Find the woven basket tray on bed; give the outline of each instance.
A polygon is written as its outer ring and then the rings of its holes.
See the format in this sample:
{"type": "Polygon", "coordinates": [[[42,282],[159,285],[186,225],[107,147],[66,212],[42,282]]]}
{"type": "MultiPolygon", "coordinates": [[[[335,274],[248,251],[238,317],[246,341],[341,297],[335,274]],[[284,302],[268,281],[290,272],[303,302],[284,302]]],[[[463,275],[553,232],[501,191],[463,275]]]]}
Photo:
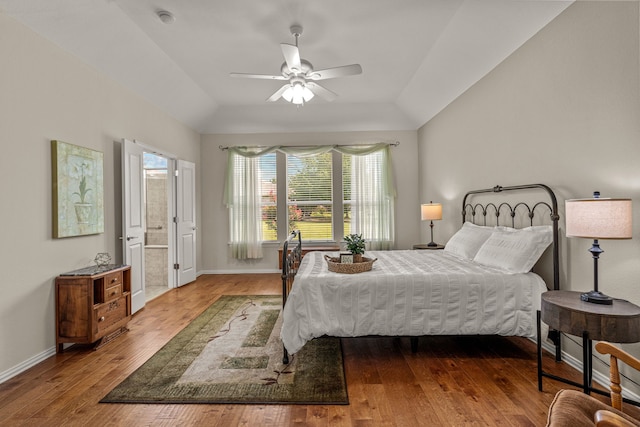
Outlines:
{"type": "Polygon", "coordinates": [[[362,257],[362,262],[346,263],[340,263],[340,258],[336,257],[331,257],[325,254],[324,257],[327,262],[329,271],[339,273],[350,274],[359,273],[371,270],[373,264],[378,258],[373,259],[365,257],[362,257]]]}

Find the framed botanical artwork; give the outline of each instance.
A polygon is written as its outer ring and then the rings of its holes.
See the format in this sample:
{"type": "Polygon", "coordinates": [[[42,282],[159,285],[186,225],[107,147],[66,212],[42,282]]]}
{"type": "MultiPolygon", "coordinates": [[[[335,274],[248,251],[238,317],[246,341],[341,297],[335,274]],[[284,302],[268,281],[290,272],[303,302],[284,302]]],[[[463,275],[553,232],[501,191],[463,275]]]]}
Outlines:
{"type": "Polygon", "coordinates": [[[103,153],[97,151],[60,141],[52,140],[51,144],[52,152],[52,200],[53,238],[60,238],[96,234],[104,232],[103,175],[103,153]]]}

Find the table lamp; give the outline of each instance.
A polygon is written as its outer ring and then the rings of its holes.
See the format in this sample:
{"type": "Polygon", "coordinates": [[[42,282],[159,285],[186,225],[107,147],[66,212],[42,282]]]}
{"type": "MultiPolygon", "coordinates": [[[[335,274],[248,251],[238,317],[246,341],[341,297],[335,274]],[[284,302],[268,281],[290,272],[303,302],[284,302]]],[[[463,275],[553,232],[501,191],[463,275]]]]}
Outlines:
{"type": "Polygon", "coordinates": [[[598,239],[632,239],[632,199],[622,199],[600,198],[600,192],[594,192],[594,197],[590,199],[573,199],[565,201],[566,227],[566,237],[579,237],[593,239],[593,245],[589,250],[592,254],[594,262],[594,287],[592,291],[582,294],[581,299],[586,302],[609,305],[613,303],[613,299],[598,290],[598,262],[599,256],[603,251],[599,245],[598,239]]]}
{"type": "Polygon", "coordinates": [[[433,248],[439,245],[433,241],[433,226],[434,228],[433,220],[442,220],[442,207],[440,203],[434,203],[431,201],[427,204],[421,204],[421,217],[422,221],[430,220],[431,237],[431,241],[426,245],[433,248]]]}

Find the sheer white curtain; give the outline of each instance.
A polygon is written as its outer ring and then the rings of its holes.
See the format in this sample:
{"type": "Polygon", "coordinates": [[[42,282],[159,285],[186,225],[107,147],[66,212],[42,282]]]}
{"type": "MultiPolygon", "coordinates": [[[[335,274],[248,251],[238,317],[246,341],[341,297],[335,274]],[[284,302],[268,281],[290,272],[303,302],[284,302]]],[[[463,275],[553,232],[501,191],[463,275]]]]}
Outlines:
{"type": "Polygon", "coordinates": [[[262,258],[262,228],[260,174],[258,157],[278,150],[284,153],[303,157],[320,154],[333,150],[352,156],[352,210],[353,232],[363,235],[367,241],[369,250],[381,250],[392,249],[395,243],[394,228],[394,202],[396,194],[394,186],[389,143],[369,145],[339,146],[334,145],[297,147],[280,146],[266,147],[228,147],[227,179],[224,200],[229,210],[231,257],[238,259],[262,258]]]}
{"type": "Polygon", "coordinates": [[[353,155],[352,160],[352,232],[363,235],[367,242],[367,250],[388,250],[393,249],[395,244],[394,227],[394,211],[395,189],[393,183],[389,146],[383,148],[372,153],[364,155],[353,155]]]}
{"type": "Polygon", "coordinates": [[[231,257],[238,259],[255,259],[263,257],[262,248],[262,231],[260,178],[258,156],[265,152],[257,152],[240,148],[230,148],[228,153],[227,180],[225,191],[225,202],[229,210],[230,242],[231,257]]]}

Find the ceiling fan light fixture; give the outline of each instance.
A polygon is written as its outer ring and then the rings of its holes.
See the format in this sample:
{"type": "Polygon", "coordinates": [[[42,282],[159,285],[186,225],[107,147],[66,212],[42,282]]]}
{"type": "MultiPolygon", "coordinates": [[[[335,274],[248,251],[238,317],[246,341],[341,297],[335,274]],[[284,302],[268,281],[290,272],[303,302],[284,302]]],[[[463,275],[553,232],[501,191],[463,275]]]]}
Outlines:
{"type": "Polygon", "coordinates": [[[295,82],[288,87],[282,95],[285,100],[289,102],[297,105],[301,105],[311,100],[314,96],[313,92],[302,83],[300,82],[295,82]]]}

